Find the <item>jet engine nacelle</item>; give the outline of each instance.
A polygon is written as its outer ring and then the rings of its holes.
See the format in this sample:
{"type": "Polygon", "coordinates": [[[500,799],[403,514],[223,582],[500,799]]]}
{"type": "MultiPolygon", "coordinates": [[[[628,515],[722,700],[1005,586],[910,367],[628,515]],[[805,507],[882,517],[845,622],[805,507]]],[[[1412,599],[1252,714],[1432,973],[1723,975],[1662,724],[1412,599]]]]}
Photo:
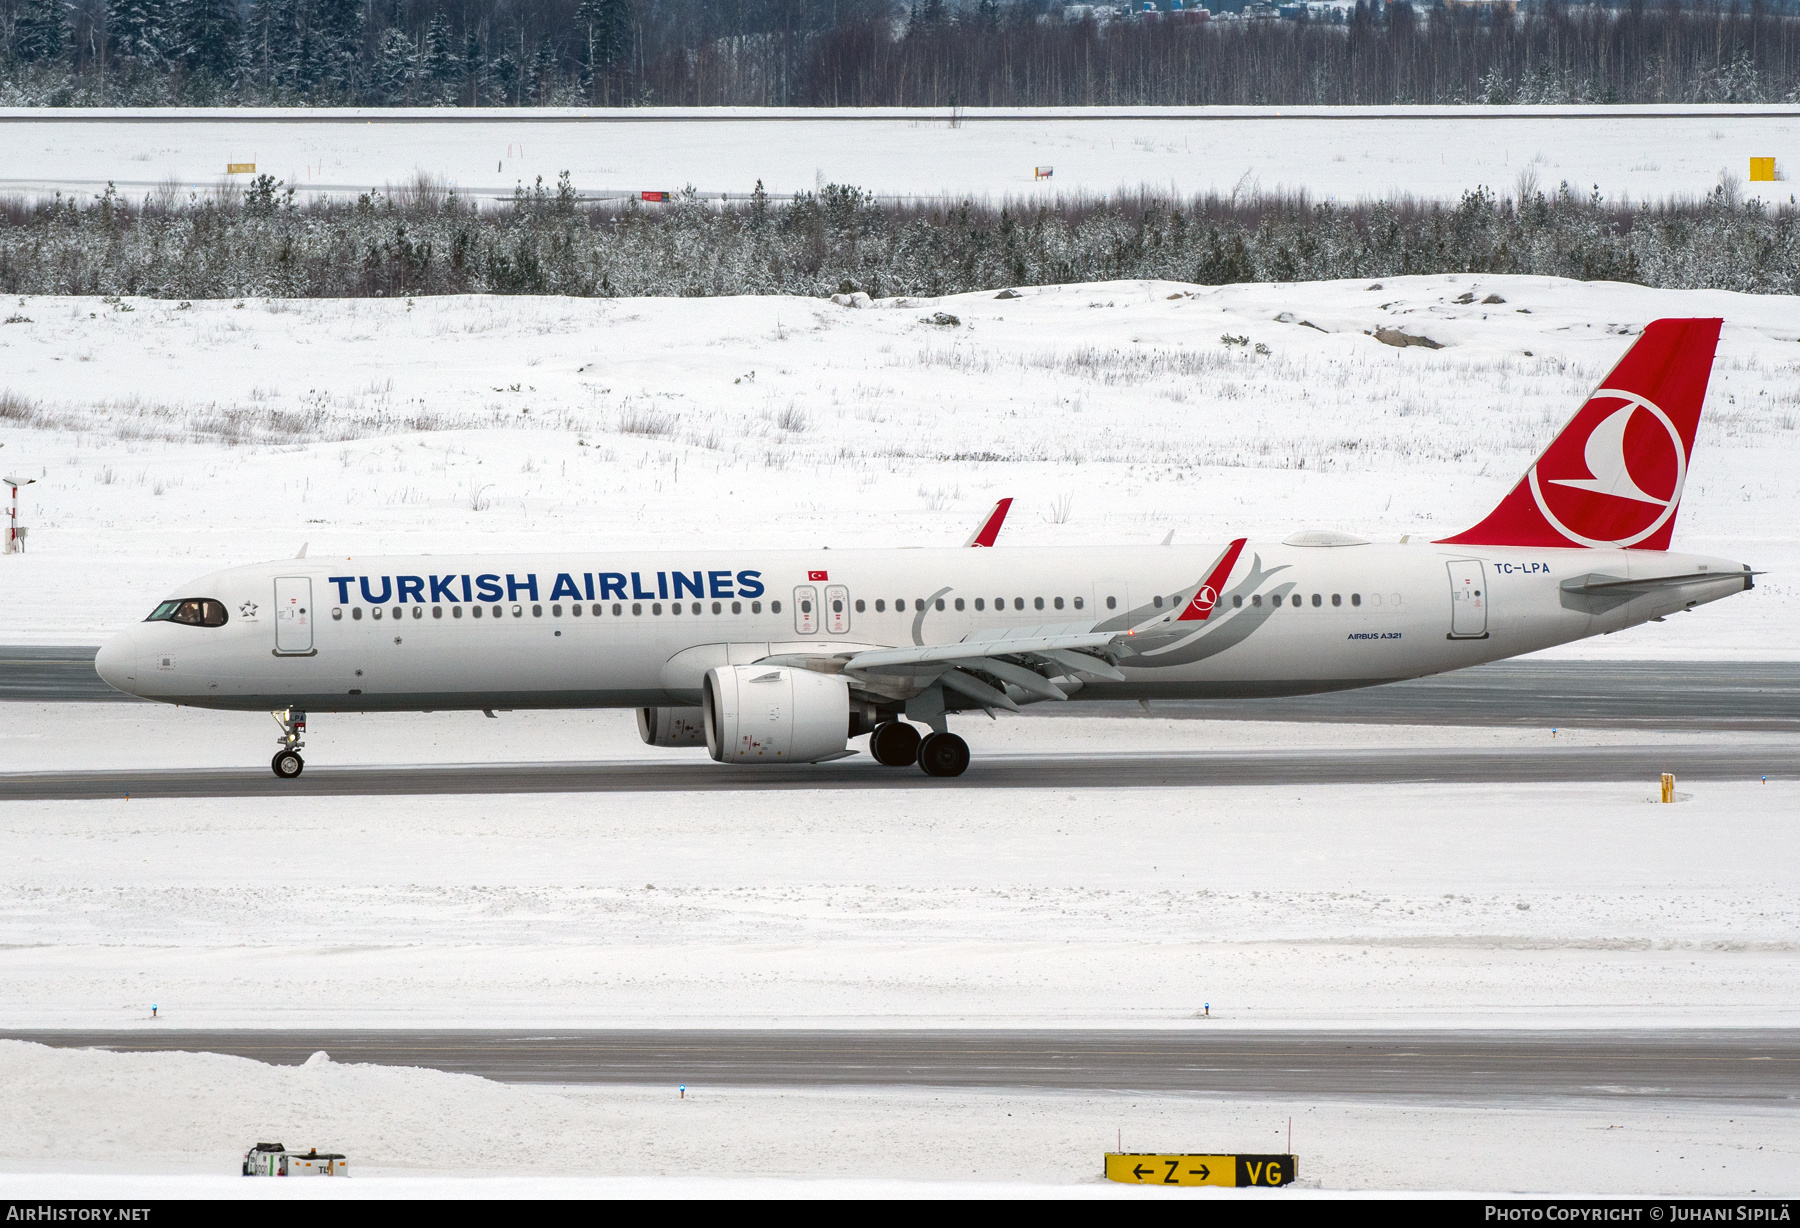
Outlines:
{"type": "Polygon", "coordinates": [[[700,707],[647,707],[637,709],[637,720],[641,738],[647,744],[660,747],[690,747],[707,745],[702,712],[700,707]]]}
{"type": "Polygon", "coordinates": [[[703,689],[703,714],[706,742],[711,757],[722,763],[805,763],[846,755],[850,724],[850,703],[847,679],[797,668],[751,665],[717,667],[706,673],[703,689]]]}

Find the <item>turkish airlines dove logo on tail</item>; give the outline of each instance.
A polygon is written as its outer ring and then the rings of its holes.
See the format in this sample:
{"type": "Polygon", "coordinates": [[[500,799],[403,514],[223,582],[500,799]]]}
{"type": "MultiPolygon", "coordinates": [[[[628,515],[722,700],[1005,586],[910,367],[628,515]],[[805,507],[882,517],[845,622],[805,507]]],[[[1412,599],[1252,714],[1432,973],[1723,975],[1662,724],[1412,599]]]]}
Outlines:
{"type": "Polygon", "coordinates": [[[1667,413],[1644,397],[1603,388],[1591,398],[1578,419],[1598,417],[1581,441],[1574,430],[1566,430],[1531,470],[1528,478],[1536,505],[1551,525],[1572,543],[1589,547],[1614,548],[1633,546],[1651,536],[1674,516],[1685,480],[1687,456],[1681,435],[1667,413]],[[1564,472],[1581,476],[1553,476],[1564,472]]]}
{"type": "Polygon", "coordinates": [[[1509,494],[1481,523],[1444,543],[1503,546],[1667,549],[1683,490],[1690,455],[1722,322],[1715,319],[1655,320],[1509,494]]]}

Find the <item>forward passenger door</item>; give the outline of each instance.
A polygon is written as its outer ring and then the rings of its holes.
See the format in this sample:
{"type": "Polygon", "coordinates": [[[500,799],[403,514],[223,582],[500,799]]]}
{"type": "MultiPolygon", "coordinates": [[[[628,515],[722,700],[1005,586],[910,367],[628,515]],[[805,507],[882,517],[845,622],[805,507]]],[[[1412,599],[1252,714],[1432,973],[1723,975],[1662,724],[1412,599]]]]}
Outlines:
{"type": "Polygon", "coordinates": [[[312,597],[310,577],[277,577],[275,581],[275,652],[279,655],[310,655],[314,652],[312,625],[312,597]]]}
{"type": "Polygon", "coordinates": [[[812,635],[817,633],[819,622],[817,588],[812,585],[799,585],[793,590],[794,619],[796,633],[803,635],[812,635]]]}

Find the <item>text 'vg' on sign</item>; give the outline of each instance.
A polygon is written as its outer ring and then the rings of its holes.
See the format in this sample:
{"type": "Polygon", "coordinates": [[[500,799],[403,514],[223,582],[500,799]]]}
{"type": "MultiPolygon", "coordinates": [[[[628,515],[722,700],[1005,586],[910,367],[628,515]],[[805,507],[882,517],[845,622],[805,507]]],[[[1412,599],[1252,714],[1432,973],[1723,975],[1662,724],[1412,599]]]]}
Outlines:
{"type": "Polygon", "coordinates": [[[1124,1183],[1185,1186],[1202,1185],[1234,1187],[1282,1186],[1292,1183],[1297,1172],[1296,1157],[1290,1154],[1256,1155],[1189,1155],[1146,1153],[1105,1153],[1105,1174],[1107,1179],[1124,1183]]]}

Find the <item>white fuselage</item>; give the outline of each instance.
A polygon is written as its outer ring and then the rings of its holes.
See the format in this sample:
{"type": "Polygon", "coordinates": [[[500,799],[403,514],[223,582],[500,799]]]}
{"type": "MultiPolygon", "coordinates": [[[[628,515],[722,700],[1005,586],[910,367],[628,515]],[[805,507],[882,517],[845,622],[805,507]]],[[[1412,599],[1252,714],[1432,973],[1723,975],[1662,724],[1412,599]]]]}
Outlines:
{"type": "Polygon", "coordinates": [[[1662,552],[1360,544],[1321,547],[1253,543],[1245,547],[1208,620],[1166,628],[1224,552],[1222,545],[1072,549],[662,550],[647,553],[339,557],[259,564],[216,572],[169,595],[217,600],[229,614],[223,627],[145,621],[105,645],[96,663],[104,679],[121,690],[171,703],[230,709],[406,710],[694,705],[707,669],[776,657],[824,661],[869,648],[951,644],[984,632],[1042,626],[1061,632],[1139,628],[1155,649],[1117,661],[1125,680],[1088,679],[1077,693],[1081,699],[1197,698],[1287,695],[1366,686],[1479,664],[1613,631],[1745,590],[1752,582],[1739,562],[1662,552]],[[1568,583],[1699,576],[1670,585],[1571,594],[1568,583]]]}

